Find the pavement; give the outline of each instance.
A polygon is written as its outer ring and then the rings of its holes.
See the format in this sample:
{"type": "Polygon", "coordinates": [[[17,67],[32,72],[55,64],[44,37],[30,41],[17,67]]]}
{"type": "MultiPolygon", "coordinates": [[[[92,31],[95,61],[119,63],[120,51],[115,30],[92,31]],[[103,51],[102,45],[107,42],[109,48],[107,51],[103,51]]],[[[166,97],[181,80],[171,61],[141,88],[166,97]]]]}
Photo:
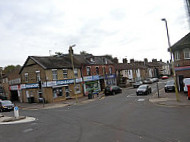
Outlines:
{"type": "Polygon", "coordinates": [[[179,92],[178,94],[179,98],[178,96],[179,100],[178,98],[179,101],[177,101],[175,92],[171,92],[165,93],[164,88],[159,91],[159,96],[158,98],[158,93],[153,94],[153,96],[148,100],[152,103],[158,105],[170,107],[190,107],[190,100],[187,99],[187,93],[179,92]]]}
{"type": "Polygon", "coordinates": [[[79,105],[88,103],[93,101],[102,99],[104,98],[104,94],[102,93],[100,94],[98,95],[100,96],[94,95],[94,98],[90,99],[88,99],[88,96],[79,97],[77,100],[75,98],[64,100],[66,101],[51,103],[44,103],[46,104],[40,103],[21,103],[19,102],[15,103],[18,108],[24,110],[32,110],[47,109],[57,108],[62,107],[74,105],[79,105]]]}

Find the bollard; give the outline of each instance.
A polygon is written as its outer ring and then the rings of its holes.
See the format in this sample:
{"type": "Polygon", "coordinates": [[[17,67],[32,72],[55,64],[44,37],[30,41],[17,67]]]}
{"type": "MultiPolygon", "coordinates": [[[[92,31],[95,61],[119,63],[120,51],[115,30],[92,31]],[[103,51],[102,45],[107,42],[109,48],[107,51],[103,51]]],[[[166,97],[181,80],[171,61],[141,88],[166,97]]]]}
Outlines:
{"type": "Polygon", "coordinates": [[[19,109],[16,105],[14,108],[14,116],[16,119],[19,118],[19,109]]]}

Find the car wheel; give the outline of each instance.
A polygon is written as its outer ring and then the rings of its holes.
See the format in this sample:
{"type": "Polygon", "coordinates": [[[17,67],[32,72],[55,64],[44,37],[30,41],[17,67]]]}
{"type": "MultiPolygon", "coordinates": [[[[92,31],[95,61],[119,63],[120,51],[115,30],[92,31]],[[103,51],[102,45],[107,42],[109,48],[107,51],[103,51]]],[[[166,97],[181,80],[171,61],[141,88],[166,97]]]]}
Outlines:
{"type": "Polygon", "coordinates": [[[136,93],[137,96],[140,94],[136,93]]]}

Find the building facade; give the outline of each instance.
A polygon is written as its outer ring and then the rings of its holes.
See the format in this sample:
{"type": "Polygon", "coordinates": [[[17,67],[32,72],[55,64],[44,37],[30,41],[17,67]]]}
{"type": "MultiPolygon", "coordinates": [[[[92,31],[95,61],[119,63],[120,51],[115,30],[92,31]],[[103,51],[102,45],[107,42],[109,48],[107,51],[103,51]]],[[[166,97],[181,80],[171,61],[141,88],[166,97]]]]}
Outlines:
{"type": "Polygon", "coordinates": [[[42,57],[30,56],[26,61],[20,72],[21,77],[21,81],[22,83],[20,88],[21,90],[21,99],[23,102],[27,102],[32,99],[34,102],[38,102],[43,98],[47,102],[52,103],[50,102],[55,102],[65,100],[69,98],[81,97],[83,95],[82,80],[81,75],[80,68],[81,67],[76,64],[75,63],[75,68],[73,72],[71,65],[71,61],[69,57],[54,57],[50,56],[46,57],[42,57]]]}

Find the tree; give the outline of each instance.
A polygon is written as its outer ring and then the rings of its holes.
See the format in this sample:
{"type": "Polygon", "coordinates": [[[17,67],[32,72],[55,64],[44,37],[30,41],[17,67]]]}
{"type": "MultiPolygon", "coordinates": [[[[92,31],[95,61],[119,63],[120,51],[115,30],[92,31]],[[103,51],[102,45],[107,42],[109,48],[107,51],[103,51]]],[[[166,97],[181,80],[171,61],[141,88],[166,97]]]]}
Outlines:
{"type": "Polygon", "coordinates": [[[85,55],[90,54],[85,51],[80,51],[81,56],[82,55],[85,55]]]}
{"type": "Polygon", "coordinates": [[[3,71],[3,73],[7,74],[8,73],[12,72],[13,70],[17,68],[21,68],[21,66],[19,65],[13,66],[15,65],[9,65],[5,67],[3,71]]]}
{"type": "Polygon", "coordinates": [[[55,52],[56,55],[62,55],[64,53],[60,52],[55,52]]]}

